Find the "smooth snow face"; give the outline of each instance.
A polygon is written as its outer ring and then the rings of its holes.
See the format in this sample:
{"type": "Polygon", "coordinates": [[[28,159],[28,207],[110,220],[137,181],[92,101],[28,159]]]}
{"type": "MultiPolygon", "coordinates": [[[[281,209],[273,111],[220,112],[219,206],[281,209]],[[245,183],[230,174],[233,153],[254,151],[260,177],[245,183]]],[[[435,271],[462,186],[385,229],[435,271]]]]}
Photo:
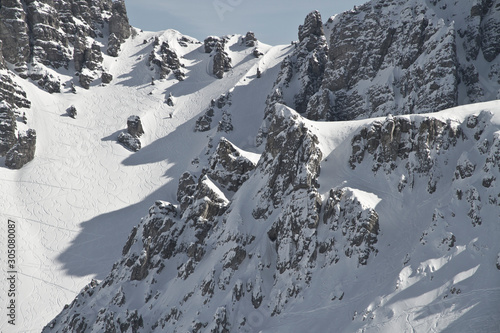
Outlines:
{"type": "MultiPolygon", "coordinates": [[[[223,135],[245,149],[253,149],[254,136],[263,116],[264,102],[278,69],[277,65],[289,49],[259,44],[259,49],[266,54],[258,59],[252,56],[253,49],[239,45],[240,36],[231,36],[229,44],[230,55],[234,58],[233,68],[223,80],[216,80],[207,66],[211,57],[204,53],[202,44],[188,43],[185,48],[177,42],[182,35],[170,29],[162,33],[142,32],[126,41],[118,58],[105,56],[103,64],[115,78],[109,85],[98,86],[95,82],[88,91],[77,87],[77,94],[70,93],[69,82],[73,79],[71,70],[61,76],[66,87],[61,94],[47,94],[27,81],[17,78],[17,82],[25,89],[33,107],[25,110],[29,125],[20,124],[20,131],[29,126],[37,130],[38,138],[35,159],[19,171],[10,170],[1,165],[0,187],[3,193],[0,216],[5,222],[9,218],[17,221],[18,257],[19,265],[17,326],[22,332],[39,331],[93,278],[102,279],[117,259],[129,233],[156,199],[163,198],[174,202],[179,176],[187,169],[197,167],[190,162],[207,146],[207,133],[193,133],[194,121],[209,105],[210,100],[233,89],[235,111],[232,115],[236,130],[223,135]],[[180,83],[172,76],[165,80],[157,80],[151,86],[151,78],[157,74],[147,66],[147,59],[155,36],[168,43],[181,57],[186,70],[186,80],[180,83]],[[141,138],[143,148],[136,154],[115,143],[119,133],[127,129],[127,118],[135,114],[141,118],[145,133],[141,138]],[[65,111],[71,104],[77,108],[76,119],[69,118],[65,111]],[[171,108],[165,102],[171,92],[176,104],[171,108]],[[263,73],[262,78],[256,81],[255,74],[257,66],[263,73]]],[[[0,330],[5,331],[9,328],[2,319],[0,330]]],[[[254,160],[260,156],[254,153],[246,153],[254,160]]]]}

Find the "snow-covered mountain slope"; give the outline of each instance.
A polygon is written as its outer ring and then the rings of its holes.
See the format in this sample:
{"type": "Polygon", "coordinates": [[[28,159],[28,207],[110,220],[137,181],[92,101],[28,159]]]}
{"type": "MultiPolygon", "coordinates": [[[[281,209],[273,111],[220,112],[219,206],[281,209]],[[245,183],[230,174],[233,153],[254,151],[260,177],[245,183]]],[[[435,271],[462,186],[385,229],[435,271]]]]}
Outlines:
{"type": "MultiPolygon", "coordinates": [[[[494,332],[499,330],[500,284],[500,193],[497,183],[500,171],[500,102],[465,105],[439,112],[440,100],[417,81],[429,104],[412,110],[420,115],[386,116],[386,112],[349,115],[348,119],[385,115],[381,118],[330,122],[306,119],[332,119],[319,114],[330,107],[332,70],[345,42],[352,22],[364,33],[359,45],[381,45],[389,50],[373,80],[365,80],[342,92],[361,95],[369,107],[370,94],[390,70],[401,75],[399,63],[388,61],[404,51],[404,33],[416,29],[412,22],[397,28],[394,12],[409,7],[405,15],[428,23],[411,47],[420,45],[410,68],[433,62],[433,48],[424,41],[436,41],[440,53],[454,49],[445,32],[461,41],[456,48],[456,72],[471,62],[478,72],[478,83],[490,100],[499,89],[493,69],[500,60],[495,54],[497,1],[477,1],[453,8],[454,1],[374,1],[322,24],[320,14],[312,11],[299,29],[299,41],[293,45],[272,47],[255,40],[253,34],[209,37],[203,43],[173,30],[155,33],[129,29],[123,1],[94,0],[83,2],[68,0],[46,4],[34,0],[25,8],[16,0],[0,7],[0,19],[24,9],[27,19],[69,40],[56,50],[39,35],[29,35],[38,42],[33,63],[13,63],[13,47],[23,49],[23,38],[8,41],[5,67],[1,61],[2,95],[0,143],[10,150],[16,143],[11,134],[33,128],[37,130],[35,158],[19,170],[6,169],[7,157],[0,157],[1,218],[18,221],[18,324],[15,328],[0,321],[1,332],[256,332],[302,332],[307,331],[364,332],[494,332]],[[145,133],[137,139],[142,147],[135,153],[116,142],[131,115],[140,120],[145,133]],[[381,32],[360,17],[379,19],[399,31],[400,47],[376,42],[381,32]],[[462,42],[479,43],[476,55],[462,42]],[[66,9],[77,3],[81,8],[71,15],[66,9]],[[452,35],[454,23],[465,35],[452,35]],[[78,112],[74,118],[67,114],[71,105],[78,112]],[[53,19],[66,17],[62,28],[53,19]],[[81,39],[72,35],[79,26],[81,39]],[[326,99],[315,99],[322,90],[326,99]]],[[[455,105],[470,103],[468,85],[461,82],[455,105]]],[[[0,39],[24,18],[0,27],[0,39]]],[[[371,65],[365,64],[349,75],[354,80],[371,65]]],[[[398,89],[394,115],[408,113],[399,108],[398,89]]]]}
{"type": "MultiPolygon", "coordinates": [[[[0,212],[3,219],[11,218],[18,221],[19,277],[18,319],[20,332],[38,331],[57,314],[64,305],[72,300],[80,288],[93,278],[103,279],[119,256],[130,231],[155,200],[160,199],[175,200],[178,179],[207,145],[207,133],[194,133],[196,118],[210,106],[210,100],[232,90],[234,111],[232,115],[235,131],[223,134],[247,150],[255,144],[251,134],[257,131],[263,116],[264,102],[273,80],[279,67],[279,62],[289,48],[258,45],[265,55],[259,59],[252,56],[252,49],[239,45],[240,36],[231,37],[228,43],[231,56],[245,60],[233,63],[233,68],[222,81],[214,77],[207,65],[211,58],[199,43],[179,43],[182,35],[172,30],[162,33],[140,32],[123,44],[119,58],[104,55],[103,62],[115,79],[109,84],[93,84],[88,91],[77,86],[75,95],[69,85],[58,94],[50,94],[39,89],[36,85],[14,76],[17,83],[24,88],[32,104],[31,109],[18,109],[19,113],[26,112],[28,124],[18,123],[19,131],[31,127],[36,128],[38,135],[35,159],[18,171],[1,168],[2,208],[0,212]],[[151,81],[158,69],[155,65],[148,66],[148,58],[153,50],[155,37],[168,42],[181,58],[186,76],[183,82],[176,81],[172,73],[168,80],[156,80],[153,86],[151,81]],[[140,115],[146,133],[141,138],[143,148],[134,154],[115,142],[118,136],[126,127],[127,118],[131,115],[140,115]],[[77,108],[76,119],[67,116],[66,109],[72,105],[77,108]],[[264,77],[258,83],[254,81],[257,65],[261,68],[264,77]],[[174,96],[175,106],[170,106],[165,102],[170,93],[174,96]]],[[[59,72],[63,82],[73,79],[70,73],[59,72]]],[[[3,320],[1,331],[9,328],[3,320]]]]}
{"type": "Polygon", "coordinates": [[[363,331],[401,332],[406,331],[496,331],[500,326],[497,311],[500,300],[497,260],[500,248],[496,239],[499,234],[499,191],[495,184],[500,172],[499,148],[500,103],[491,102],[452,109],[430,115],[394,117],[355,122],[317,123],[302,118],[291,109],[278,105],[264,152],[249,178],[238,191],[222,193],[220,185],[206,176],[192,182],[190,206],[184,207],[158,200],[131,234],[123,249],[123,257],[101,283],[93,282],[55,319],[46,328],[46,332],[82,329],[99,332],[123,329],[135,331],[265,332],[334,331],[342,332],[363,331]]]}

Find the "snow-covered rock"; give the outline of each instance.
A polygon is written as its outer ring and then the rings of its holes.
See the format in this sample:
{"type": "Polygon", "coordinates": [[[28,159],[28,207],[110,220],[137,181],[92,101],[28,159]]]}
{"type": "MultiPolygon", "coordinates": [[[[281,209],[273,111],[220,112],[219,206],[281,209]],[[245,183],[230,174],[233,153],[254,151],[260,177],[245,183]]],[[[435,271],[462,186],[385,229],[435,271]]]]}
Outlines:
{"type": "Polygon", "coordinates": [[[30,129],[25,133],[19,132],[16,144],[7,152],[6,157],[5,164],[8,168],[15,169],[19,169],[29,162],[33,159],[35,155],[36,145],[36,130],[30,129]]]}

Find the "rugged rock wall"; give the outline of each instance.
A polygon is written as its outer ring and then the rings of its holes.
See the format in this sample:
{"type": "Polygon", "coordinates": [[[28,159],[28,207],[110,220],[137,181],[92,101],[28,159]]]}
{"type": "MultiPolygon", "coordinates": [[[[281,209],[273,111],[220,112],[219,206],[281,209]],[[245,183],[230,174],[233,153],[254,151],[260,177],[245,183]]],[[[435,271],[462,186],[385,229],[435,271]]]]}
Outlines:
{"type": "Polygon", "coordinates": [[[91,40],[111,34],[110,43],[114,45],[115,51],[114,56],[118,53],[120,44],[131,35],[131,31],[126,14],[125,1],[98,0],[80,1],[72,0],[52,1],[30,0],[23,2],[16,0],[3,1],[0,10],[0,39],[3,43],[3,53],[6,61],[14,65],[16,72],[23,77],[29,77],[51,92],[60,92],[60,80],[47,72],[46,67],[59,68],[68,68],[71,61],[75,60],[75,68],[77,72],[81,73],[80,82],[84,88],[88,88],[91,81],[101,76],[104,71],[102,63],[101,44],[91,40]]]}
{"type": "Polygon", "coordinates": [[[16,143],[7,153],[5,162],[6,166],[12,169],[19,169],[29,162],[33,159],[35,155],[36,145],[36,133],[34,129],[30,129],[25,133],[19,133],[18,138],[16,143]]]}
{"type": "Polygon", "coordinates": [[[133,331],[217,331],[217,327],[238,331],[251,330],[251,317],[238,312],[238,304],[248,304],[252,309],[266,308],[276,317],[286,308],[288,303],[299,302],[309,287],[316,269],[332,266],[341,261],[363,266],[377,253],[378,216],[374,208],[364,203],[364,199],[348,188],[332,189],[330,198],[324,201],[318,193],[318,179],[322,154],[318,146],[318,140],[307,128],[297,113],[277,104],[265,151],[256,167],[240,155],[236,147],[223,138],[219,144],[210,167],[198,178],[186,172],[180,179],[178,195],[179,205],[157,201],[138,227],[134,228],[123,250],[123,258],[115,264],[111,274],[100,284],[93,282],[52,322],[45,328],[44,332],[84,329],[118,329],[120,324],[131,325],[133,331]],[[162,310],[158,314],[145,313],[130,302],[139,299],[152,308],[159,306],[162,310]],[[148,289],[141,296],[124,285],[138,282],[146,284],[148,289]],[[199,316],[193,317],[184,315],[194,303],[200,306],[199,316]],[[99,313],[86,311],[87,307],[97,301],[104,306],[99,313]],[[173,294],[180,302],[166,302],[173,294]],[[227,179],[228,172],[233,172],[235,177],[227,179]],[[245,197],[237,197],[242,189],[245,197]],[[222,192],[221,188],[234,192],[222,192]]]}
{"type": "Polygon", "coordinates": [[[318,14],[310,13],[299,33],[299,42],[293,55],[285,60],[278,80],[268,99],[268,105],[276,101],[292,106],[314,120],[348,120],[395,114],[402,114],[434,112],[458,105],[495,99],[500,95],[498,82],[500,26],[498,17],[500,5],[497,1],[460,1],[453,6],[440,1],[405,1],[397,0],[385,1],[375,0],[328,20],[325,27],[330,43],[313,43],[314,38],[304,45],[304,36],[317,36],[323,34],[317,23],[318,14]],[[302,91],[292,99],[289,91],[290,81],[300,81],[302,91]],[[293,70],[294,63],[300,66],[301,53],[310,60],[308,70],[293,70]],[[328,52],[328,60],[322,57],[323,52],[328,52]]]}

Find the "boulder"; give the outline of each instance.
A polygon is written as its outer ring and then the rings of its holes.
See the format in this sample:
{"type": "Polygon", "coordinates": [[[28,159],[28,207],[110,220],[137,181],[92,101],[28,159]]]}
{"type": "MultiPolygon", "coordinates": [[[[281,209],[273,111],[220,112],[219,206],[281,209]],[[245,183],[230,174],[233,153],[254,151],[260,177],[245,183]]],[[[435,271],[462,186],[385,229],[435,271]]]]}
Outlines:
{"type": "Polygon", "coordinates": [[[141,120],[139,116],[133,115],[134,116],[130,116],[127,120],[127,132],[134,137],[139,138],[144,132],[141,120]]]}

